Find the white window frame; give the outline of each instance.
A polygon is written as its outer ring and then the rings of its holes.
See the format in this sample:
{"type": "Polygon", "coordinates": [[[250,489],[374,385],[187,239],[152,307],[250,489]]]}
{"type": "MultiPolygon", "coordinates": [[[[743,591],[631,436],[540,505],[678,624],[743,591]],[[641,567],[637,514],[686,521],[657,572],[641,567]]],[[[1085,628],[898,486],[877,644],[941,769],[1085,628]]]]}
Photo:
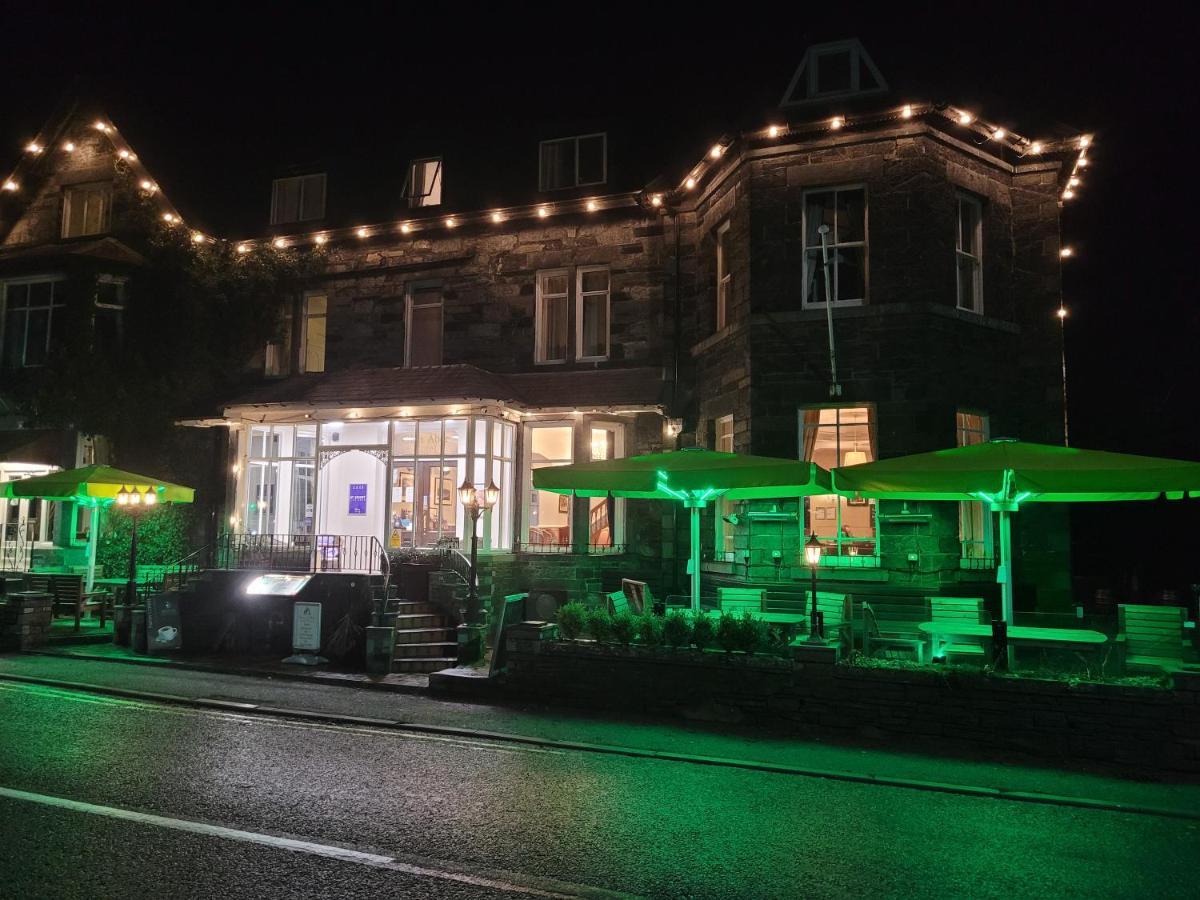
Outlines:
{"type": "Polygon", "coordinates": [[[956,305],[958,309],[979,314],[983,313],[982,267],[983,257],[983,204],[980,198],[962,191],[956,191],[955,267],[956,275],[956,305]],[[974,254],[965,251],[962,247],[962,216],[964,203],[974,208],[976,216],[974,241],[978,252],[974,254]],[[974,273],[972,296],[973,306],[967,307],[961,304],[963,292],[961,264],[963,260],[971,260],[974,273]]]}
{"type": "Polygon", "coordinates": [[[410,161],[407,175],[405,192],[410,208],[441,206],[444,181],[444,161],[442,156],[433,156],[414,159],[410,161]],[[417,193],[417,180],[418,168],[421,174],[421,186],[424,190],[424,176],[425,166],[430,163],[436,163],[434,170],[433,179],[428,191],[424,193],[417,193]]]}
{"type": "Polygon", "coordinates": [[[270,223],[274,225],[282,225],[300,222],[323,220],[326,216],[327,196],[327,173],[310,173],[305,175],[281,177],[273,180],[270,223]],[[299,187],[299,194],[297,204],[297,218],[285,220],[279,219],[280,191],[280,186],[289,182],[297,182],[299,187]],[[320,215],[307,218],[303,217],[305,194],[309,180],[319,179],[321,195],[321,202],[320,215]]]}
{"type": "MultiPolygon", "coordinates": [[[[972,565],[981,562],[994,564],[994,550],[991,514],[981,502],[959,502],[959,511],[958,533],[960,546],[960,557],[964,563],[972,565]],[[965,552],[967,543],[965,536],[964,522],[972,507],[982,508],[983,540],[971,542],[982,545],[983,552],[977,556],[971,556],[965,552]]],[[[966,434],[978,435],[978,443],[987,442],[990,438],[990,417],[987,413],[967,408],[957,408],[955,418],[955,447],[967,446],[963,439],[966,434]],[[959,416],[978,416],[981,421],[981,429],[977,430],[963,428],[959,422],[959,416]]]]}
{"type": "MultiPolygon", "coordinates": [[[[625,458],[625,423],[597,420],[591,420],[586,423],[585,435],[588,446],[587,460],[592,461],[591,444],[593,430],[603,430],[609,432],[613,450],[612,460],[625,458]]],[[[612,534],[612,548],[591,544],[589,531],[588,553],[603,553],[621,549],[625,543],[625,520],[626,500],[618,497],[614,498],[613,511],[613,519],[610,523],[612,534]]],[[[587,498],[590,517],[590,507],[592,498],[587,498]]]]}
{"type": "Polygon", "coordinates": [[[535,365],[562,365],[568,362],[567,355],[570,349],[570,328],[568,323],[568,338],[563,347],[563,357],[556,359],[546,358],[544,352],[544,337],[545,317],[543,313],[543,307],[546,295],[543,289],[544,280],[558,275],[564,277],[567,288],[564,294],[551,294],[551,299],[563,298],[566,315],[570,315],[570,268],[559,268],[538,270],[535,274],[535,337],[534,359],[535,365]]]}
{"type": "MultiPolygon", "coordinates": [[[[734,561],[726,556],[724,541],[726,530],[733,528],[722,520],[728,503],[730,511],[736,501],[728,501],[722,495],[713,503],[714,517],[714,560],[720,562],[734,561]]],[[[715,418],[713,428],[713,451],[734,453],[734,416],[731,414],[715,418]],[[722,427],[725,423],[729,426],[727,435],[722,436],[722,427]]]]}
{"type": "MultiPolygon", "coordinates": [[[[835,308],[866,305],[870,294],[869,235],[870,201],[866,183],[823,186],[805,189],[801,196],[802,217],[803,309],[824,309],[826,302],[810,298],[809,293],[810,278],[808,269],[809,251],[814,249],[819,253],[821,248],[820,241],[813,247],[808,246],[807,199],[810,194],[862,191],[864,203],[863,218],[863,237],[861,241],[831,242],[828,247],[832,256],[841,247],[862,249],[864,297],[846,300],[831,300],[829,305],[835,308]]],[[[835,272],[834,278],[835,292],[840,296],[835,272]]],[[[836,237],[836,219],[832,237],[836,237]]],[[[817,277],[824,278],[823,272],[817,277]]]]}
{"type": "Polygon", "coordinates": [[[557,190],[564,190],[586,186],[603,184],[607,183],[607,132],[598,132],[588,134],[576,135],[540,141],[538,166],[539,176],[539,191],[545,192],[557,190]],[[572,142],[574,151],[574,180],[570,183],[552,187],[545,183],[543,161],[544,149],[547,145],[572,142]],[[583,181],[580,176],[579,157],[579,146],[581,141],[598,137],[602,139],[602,171],[600,181],[583,181]]]}
{"type": "MultiPolygon", "coordinates": [[[[874,538],[847,536],[842,535],[843,523],[842,514],[844,498],[838,497],[835,507],[837,511],[834,537],[821,536],[822,543],[835,545],[836,553],[825,552],[820,565],[828,567],[860,567],[879,568],[882,528],[878,516],[878,499],[870,498],[866,501],[876,509],[874,538]],[[873,541],[873,551],[870,555],[842,553],[842,545],[847,544],[865,543],[873,541]]],[[[798,430],[800,454],[803,460],[805,437],[805,425],[804,416],[806,412],[834,409],[839,411],[839,421],[834,425],[837,442],[836,452],[838,459],[842,459],[840,411],[854,409],[866,409],[870,449],[875,459],[879,459],[877,436],[877,408],[873,402],[822,404],[799,407],[798,412],[798,430]]],[[[801,499],[801,527],[806,536],[815,531],[809,517],[813,514],[809,496],[801,499]]]]}
{"type": "MultiPolygon", "coordinates": [[[[61,232],[61,237],[65,239],[76,238],[105,234],[109,232],[111,225],[112,189],[111,183],[105,182],[94,182],[66,185],[63,189],[63,210],[61,232]],[[100,228],[95,231],[83,231],[78,234],[68,234],[68,228],[71,216],[72,195],[83,192],[100,195],[103,203],[100,228]]],[[[86,220],[86,209],[84,216],[86,220]]]]}
{"type": "Polygon", "coordinates": [[[442,350],[440,364],[444,364],[445,350],[445,319],[444,298],[441,281],[415,281],[407,284],[405,294],[405,341],[404,364],[406,368],[411,367],[412,343],[413,328],[412,324],[414,306],[423,309],[434,306],[438,306],[441,328],[442,350]],[[437,303],[425,302],[416,305],[416,295],[436,292],[437,303]]]}
{"type": "MultiPolygon", "coordinates": [[[[517,544],[523,549],[530,550],[533,546],[529,541],[531,506],[530,502],[533,491],[533,465],[532,434],[535,429],[556,427],[571,429],[571,460],[558,463],[564,465],[573,464],[576,456],[576,449],[578,420],[566,420],[549,420],[526,423],[522,431],[521,460],[521,509],[517,544]]],[[[568,546],[574,546],[575,526],[574,497],[571,497],[568,509],[568,546]]],[[[563,545],[545,545],[552,547],[559,547],[563,545]]]]}
{"type": "Polygon", "coordinates": [[[604,361],[609,360],[611,353],[611,312],[612,274],[609,266],[582,266],[577,268],[575,281],[576,341],[575,356],[577,361],[585,362],[604,361]],[[604,292],[605,318],[604,354],[585,356],[583,343],[584,339],[584,318],[583,313],[585,297],[597,297],[601,292],[595,291],[583,292],[583,275],[592,272],[605,272],[608,276],[606,288],[604,292]]]}
{"type": "Polygon", "coordinates": [[[716,332],[724,329],[728,324],[728,315],[729,295],[732,289],[732,274],[729,268],[726,244],[730,230],[730,221],[726,220],[717,227],[715,232],[716,246],[715,250],[716,260],[716,332]]]}
{"type": "Polygon", "coordinates": [[[48,309],[46,345],[46,353],[49,354],[52,344],[55,325],[55,310],[65,310],[67,300],[58,301],[58,288],[52,288],[49,307],[25,307],[24,327],[25,331],[22,343],[20,363],[15,365],[2,357],[7,339],[6,331],[8,319],[8,291],[10,286],[46,283],[56,284],[65,283],[67,279],[64,275],[42,275],[20,278],[6,279],[0,283],[0,341],[0,369],[9,368],[32,368],[41,367],[41,363],[27,364],[29,313],[35,309],[48,309]]]}
{"type": "Polygon", "coordinates": [[[301,303],[300,324],[299,371],[303,373],[319,373],[327,371],[327,364],[329,309],[329,296],[327,292],[321,291],[309,291],[304,293],[301,303]],[[322,365],[320,369],[311,369],[308,364],[309,336],[310,321],[317,318],[325,319],[325,329],[323,338],[322,357],[322,365]],[[320,297],[325,298],[325,309],[323,313],[311,313],[309,309],[310,300],[320,297]]]}

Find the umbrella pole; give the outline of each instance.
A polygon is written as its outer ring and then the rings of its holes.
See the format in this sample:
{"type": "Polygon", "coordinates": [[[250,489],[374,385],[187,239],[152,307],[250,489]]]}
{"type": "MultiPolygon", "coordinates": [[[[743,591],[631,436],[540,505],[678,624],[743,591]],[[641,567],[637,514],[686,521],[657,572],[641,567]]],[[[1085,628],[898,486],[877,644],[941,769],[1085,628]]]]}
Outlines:
{"type": "Polygon", "coordinates": [[[686,504],[690,510],[690,561],[691,579],[690,586],[691,608],[693,615],[698,615],[700,611],[700,529],[702,501],[690,501],[686,504]]]}
{"type": "Polygon", "coordinates": [[[1002,599],[1002,620],[1010,626],[1013,622],[1013,591],[1014,585],[1013,558],[1011,542],[1011,514],[1008,510],[1000,509],[999,514],[1001,570],[1003,574],[1001,583],[1002,599]]]}
{"type": "Polygon", "coordinates": [[[89,532],[88,549],[88,563],[86,591],[91,592],[94,586],[98,534],[101,522],[101,508],[98,504],[92,508],[91,525],[89,532]]]}

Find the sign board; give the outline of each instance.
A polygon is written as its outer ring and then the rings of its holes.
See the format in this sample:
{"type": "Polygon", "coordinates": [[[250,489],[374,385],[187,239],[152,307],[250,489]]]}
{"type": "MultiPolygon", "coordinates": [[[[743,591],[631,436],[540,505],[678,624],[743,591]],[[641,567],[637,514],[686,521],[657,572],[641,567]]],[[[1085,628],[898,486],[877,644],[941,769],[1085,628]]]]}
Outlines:
{"type": "Polygon", "coordinates": [[[147,607],[147,648],[150,653],[167,650],[178,650],[181,646],[181,623],[177,592],[165,592],[148,598],[147,607]]]}
{"type": "Polygon", "coordinates": [[[368,487],[366,483],[351,483],[349,486],[349,497],[348,514],[352,516],[365,516],[367,512],[367,493],[368,487]]]}
{"type": "Polygon", "coordinates": [[[315,651],[320,649],[321,639],[321,626],[322,604],[314,602],[295,602],[293,606],[293,633],[292,644],[294,649],[315,651]]]}
{"type": "Polygon", "coordinates": [[[280,573],[267,573],[255,577],[246,586],[243,591],[248,595],[285,596],[295,596],[311,581],[312,575],[299,575],[280,573]]]}

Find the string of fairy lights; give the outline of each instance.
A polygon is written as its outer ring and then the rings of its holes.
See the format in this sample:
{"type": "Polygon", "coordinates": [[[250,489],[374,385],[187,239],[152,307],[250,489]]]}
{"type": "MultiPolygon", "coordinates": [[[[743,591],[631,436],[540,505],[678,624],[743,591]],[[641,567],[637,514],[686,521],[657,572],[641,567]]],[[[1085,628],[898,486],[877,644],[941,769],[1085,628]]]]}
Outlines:
{"type": "MultiPolygon", "coordinates": [[[[240,255],[268,245],[278,250],[305,246],[322,247],[333,241],[364,240],[390,234],[408,235],[450,231],[465,225],[497,225],[527,219],[548,219],[555,216],[591,213],[646,204],[664,213],[669,199],[681,199],[714,173],[738,139],[723,139],[711,145],[705,156],[688,170],[672,193],[646,191],[409,219],[371,225],[362,225],[263,239],[224,241],[193,228],[190,239],[196,244],[230,244],[240,255]]],[[[839,115],[805,124],[771,124],[743,135],[742,139],[773,140],[846,130],[891,119],[904,120],[940,116],[978,138],[978,143],[1016,154],[1020,158],[1068,154],[1074,157],[1059,198],[1063,203],[1075,198],[1082,185],[1092,136],[1083,134],[1068,139],[1034,140],[988,121],[963,107],[905,104],[897,108],[858,117],[839,115]]],[[[157,203],[160,220],[169,227],[189,227],[113,123],[99,118],[90,128],[108,138],[117,157],[128,166],[142,196],[157,203]]],[[[80,145],[68,138],[51,148],[34,139],[24,147],[27,160],[38,158],[49,152],[76,153],[80,145]]],[[[0,190],[12,193],[21,191],[21,162],[11,175],[0,184],[0,190]]],[[[1064,247],[1060,254],[1063,260],[1071,256],[1071,248],[1064,247]]]]}

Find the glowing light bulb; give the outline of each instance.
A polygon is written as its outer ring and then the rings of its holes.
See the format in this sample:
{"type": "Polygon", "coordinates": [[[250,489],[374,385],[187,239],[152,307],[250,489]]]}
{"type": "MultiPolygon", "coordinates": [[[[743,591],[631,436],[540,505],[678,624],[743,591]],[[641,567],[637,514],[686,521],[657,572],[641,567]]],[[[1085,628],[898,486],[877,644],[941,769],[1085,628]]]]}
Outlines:
{"type": "Polygon", "coordinates": [[[497,211],[491,214],[491,222],[498,224],[503,221],[503,217],[501,213],[497,211]]]}
{"type": "Polygon", "coordinates": [[[1091,141],[1090,136],[1084,135],[1079,137],[1078,144],[1081,149],[1085,149],[1090,146],[1091,141]]]}
{"type": "Polygon", "coordinates": [[[99,120],[94,123],[93,127],[97,130],[103,133],[107,133],[110,127],[104,122],[99,120]]]}
{"type": "Polygon", "coordinates": [[[1073,249],[1070,247],[1062,247],[1060,250],[1060,258],[1070,258],[1073,254],[1073,249]]]}
{"type": "Polygon", "coordinates": [[[131,156],[131,154],[129,150],[123,148],[117,152],[118,157],[124,160],[128,160],[131,156]]]}
{"type": "Polygon", "coordinates": [[[202,233],[198,232],[193,232],[191,239],[193,243],[200,244],[204,243],[206,239],[202,233]]]}
{"type": "Polygon", "coordinates": [[[650,204],[654,207],[661,207],[662,203],[662,196],[659,194],[655,194],[650,197],[650,204]]]}
{"type": "Polygon", "coordinates": [[[711,148],[709,152],[710,157],[714,159],[718,159],[724,154],[724,147],[719,144],[714,144],[711,148]]]}
{"type": "Polygon", "coordinates": [[[25,146],[26,153],[27,152],[34,155],[40,154],[44,150],[42,146],[35,142],[31,142],[25,146]]]}
{"type": "Polygon", "coordinates": [[[318,245],[324,245],[328,239],[326,235],[322,234],[317,234],[314,238],[314,242],[318,245]]]}
{"type": "Polygon", "coordinates": [[[76,145],[72,141],[68,141],[62,144],[62,149],[66,152],[71,153],[76,149],[76,145]]]}
{"type": "Polygon", "coordinates": [[[242,254],[249,253],[250,249],[249,245],[243,243],[237,245],[236,249],[237,253],[242,254]]]}
{"type": "Polygon", "coordinates": [[[690,190],[694,188],[696,184],[696,179],[693,177],[689,177],[684,181],[685,189],[690,190]]]}
{"type": "Polygon", "coordinates": [[[1005,137],[1007,133],[1005,129],[1001,128],[997,128],[992,131],[991,137],[995,140],[1001,140],[1005,137]]]}
{"type": "Polygon", "coordinates": [[[1056,313],[1057,317],[1061,319],[1066,319],[1067,313],[1065,307],[1060,306],[1056,313]]]}
{"type": "Polygon", "coordinates": [[[1086,156],[1081,154],[1077,161],[1077,166],[1080,168],[1086,168],[1090,160],[1086,156]]]}
{"type": "Polygon", "coordinates": [[[1068,180],[1068,187],[1075,187],[1079,186],[1081,182],[1079,178],[1075,176],[1071,176],[1068,180]]]}
{"type": "Polygon", "coordinates": [[[549,211],[547,207],[543,206],[538,208],[537,212],[538,218],[545,218],[549,215],[549,211]]]}
{"type": "Polygon", "coordinates": [[[152,193],[157,189],[154,183],[148,179],[143,179],[140,183],[141,190],[152,193]]]}
{"type": "Polygon", "coordinates": [[[593,200],[588,200],[586,206],[587,211],[591,212],[595,212],[598,208],[597,202],[593,200]]]}
{"type": "Polygon", "coordinates": [[[282,249],[287,247],[287,241],[282,237],[278,237],[273,240],[272,245],[277,249],[282,249]]]}
{"type": "Polygon", "coordinates": [[[19,188],[18,182],[8,178],[1,186],[3,190],[11,192],[16,192],[19,188]]]}
{"type": "Polygon", "coordinates": [[[830,120],[829,127],[834,130],[842,128],[845,123],[844,117],[836,116],[830,120]]]}
{"type": "Polygon", "coordinates": [[[767,130],[768,137],[773,138],[779,137],[780,130],[779,126],[775,125],[770,125],[767,130]]]}
{"type": "Polygon", "coordinates": [[[965,126],[970,124],[974,121],[974,117],[969,113],[965,111],[960,111],[958,114],[958,123],[965,126]]]}
{"type": "Polygon", "coordinates": [[[364,227],[361,227],[356,230],[356,236],[360,238],[366,238],[370,235],[368,229],[364,227]]]}
{"type": "Polygon", "coordinates": [[[901,117],[905,119],[910,119],[913,115],[913,107],[909,104],[905,104],[901,110],[901,117]]]}
{"type": "Polygon", "coordinates": [[[1041,142],[1036,141],[1031,144],[1029,149],[1031,153],[1035,154],[1039,154],[1043,151],[1043,146],[1041,142]]]}
{"type": "Polygon", "coordinates": [[[1075,196],[1075,192],[1070,189],[1066,189],[1062,194],[1062,198],[1066,200],[1073,199],[1075,196]]]}
{"type": "Polygon", "coordinates": [[[445,223],[448,228],[455,228],[458,224],[457,220],[453,217],[446,217],[445,223]]]}
{"type": "Polygon", "coordinates": [[[408,234],[411,230],[411,226],[407,223],[402,223],[399,230],[404,234],[408,234]]]}
{"type": "Polygon", "coordinates": [[[163,213],[162,217],[163,221],[169,224],[171,224],[177,221],[175,216],[171,213],[163,213]]]}

